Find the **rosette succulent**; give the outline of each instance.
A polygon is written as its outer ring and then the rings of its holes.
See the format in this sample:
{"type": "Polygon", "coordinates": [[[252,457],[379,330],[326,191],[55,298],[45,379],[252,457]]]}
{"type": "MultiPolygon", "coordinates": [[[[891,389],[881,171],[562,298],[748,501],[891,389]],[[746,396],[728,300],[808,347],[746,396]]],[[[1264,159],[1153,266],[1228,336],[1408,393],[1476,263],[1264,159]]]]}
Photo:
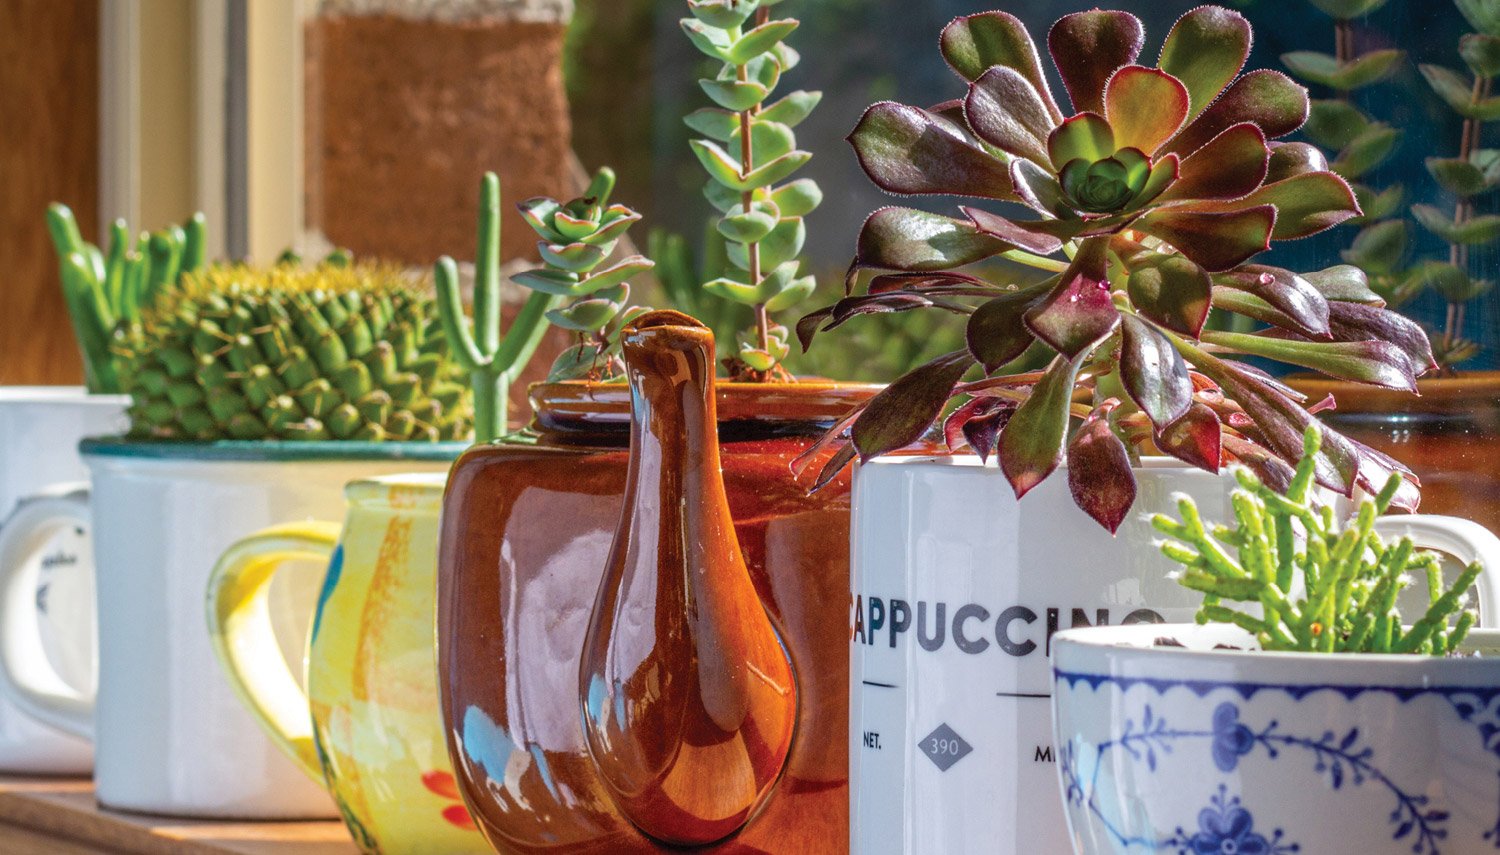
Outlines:
{"type": "Polygon", "coordinates": [[[526,221],[541,239],[537,246],[545,267],[515,275],[514,281],[536,292],[562,298],[566,304],[547,312],[545,318],[555,325],[578,334],[579,343],[562,354],[554,365],[551,380],[586,377],[601,378],[616,374],[619,368],[612,333],[628,319],[624,314],[630,291],[628,281],[631,277],[654,268],[654,262],[641,255],[633,255],[601,269],[639,214],[624,205],[608,203],[615,184],[615,175],[608,167],[598,170],[584,196],[565,203],[544,196],[530,199],[517,206],[526,221]]]}
{"type": "Polygon", "coordinates": [[[770,315],[791,309],[812,294],[816,286],[815,277],[803,275],[799,256],[807,239],[804,217],[821,204],[822,192],[811,179],[788,180],[813,157],[798,148],[794,129],[819,103],[821,92],[794,91],[772,102],[771,96],[783,74],[799,63],[799,54],[784,41],[800,24],[793,18],[772,19],[770,10],[782,0],[687,0],[692,17],[680,21],[684,32],[699,51],[721,64],[717,76],[700,80],[700,87],[716,106],[697,110],[686,117],[686,124],[705,138],[692,140],[692,148],[710,178],[704,193],[721,214],[717,228],[728,244],[729,273],[702,284],[703,289],[716,297],[749,307],[755,318],[754,328],[739,335],[737,355],[730,361],[736,377],[762,380],[782,372],[779,365],[790,353],[790,332],[770,315]]]}
{"type": "MultiPolygon", "coordinates": [[[[805,347],[816,334],[862,314],[937,308],[967,316],[967,346],[911,371],[838,426],[827,441],[847,443],[824,471],[890,451],[920,439],[955,396],[963,403],[946,421],[949,444],[994,453],[1019,496],[1066,464],[1079,506],[1113,531],[1136,497],[1132,463],[1141,452],[1164,452],[1211,471],[1237,459],[1271,482],[1285,482],[1319,406],[1233,355],[1264,357],[1354,380],[1409,390],[1433,360],[1421,328],[1385,309],[1359,269],[1342,265],[1306,275],[1250,261],[1274,242],[1310,236],[1361,213],[1353,191],[1313,145],[1274,141],[1298,129],[1309,114],[1307,91],[1276,70],[1243,71],[1253,37],[1247,20],[1232,10],[1204,5],[1177,20],[1152,66],[1140,64],[1145,35],[1140,21],[1126,12],[1097,10],[1068,15],[1053,25],[1046,43],[1073,110],[1068,115],[1051,92],[1039,54],[1021,21],[1001,11],[958,18],[941,35],[942,54],[966,85],[961,97],[926,109],[887,101],[870,107],[849,138],[867,174],[881,188],[896,194],[951,195],[1012,206],[964,205],[958,219],[901,206],[878,209],[861,229],[846,298],[803,318],[797,329],[805,347]],[[1264,327],[1253,333],[1216,332],[1205,323],[1214,308],[1246,316],[1264,327]],[[1038,269],[1041,281],[1017,282],[977,263],[1002,258],[1038,269]],[[852,291],[864,270],[877,271],[862,295],[852,291]]],[[[1314,462],[1318,481],[1347,495],[1358,486],[1377,490],[1394,470],[1406,478],[1394,502],[1411,507],[1417,500],[1415,478],[1397,462],[1329,430],[1314,462]]]]}

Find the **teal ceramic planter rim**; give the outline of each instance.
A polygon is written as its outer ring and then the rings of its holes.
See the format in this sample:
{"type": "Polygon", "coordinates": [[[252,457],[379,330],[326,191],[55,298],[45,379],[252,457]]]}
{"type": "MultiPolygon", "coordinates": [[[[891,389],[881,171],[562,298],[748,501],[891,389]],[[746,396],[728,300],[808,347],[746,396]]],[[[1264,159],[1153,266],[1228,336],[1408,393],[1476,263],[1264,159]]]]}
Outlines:
{"type": "Polygon", "coordinates": [[[96,437],[80,440],[79,447],[80,454],[99,457],[165,460],[241,462],[395,461],[452,462],[472,445],[467,442],[354,441],[344,440],[305,441],[289,440],[223,440],[207,442],[156,440],[135,440],[119,437],[96,437]]]}

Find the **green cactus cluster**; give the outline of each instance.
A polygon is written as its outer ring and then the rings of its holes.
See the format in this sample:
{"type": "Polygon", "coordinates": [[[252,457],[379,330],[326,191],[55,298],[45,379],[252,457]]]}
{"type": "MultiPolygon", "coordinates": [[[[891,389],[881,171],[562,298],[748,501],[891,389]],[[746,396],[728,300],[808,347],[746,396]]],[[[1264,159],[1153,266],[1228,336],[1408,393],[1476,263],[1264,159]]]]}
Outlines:
{"type": "Polygon", "coordinates": [[[461,383],[463,372],[451,357],[433,303],[401,271],[388,267],[331,263],[308,268],[283,263],[269,268],[221,266],[190,274],[141,316],[138,334],[116,346],[124,391],[131,395],[132,437],[182,440],[255,439],[454,440],[469,436],[473,413],[471,392],[461,383]]]}
{"type": "Polygon", "coordinates": [[[444,255],[435,266],[439,316],[456,361],[469,374],[473,392],[476,442],[491,442],[504,434],[507,428],[509,390],[535,352],[547,327],[547,318],[562,296],[552,289],[533,291],[506,333],[502,333],[500,239],[501,186],[497,174],[488,171],[482,178],[479,201],[479,220],[472,324],[465,316],[457,266],[452,258],[444,255]]]}
{"type": "Polygon", "coordinates": [[[1375,519],[1389,509],[1401,483],[1394,474],[1376,496],[1363,500],[1350,524],[1340,523],[1332,507],[1318,502],[1314,472],[1322,439],[1319,427],[1310,424],[1303,434],[1304,454],[1298,466],[1273,487],[1243,468],[1235,471],[1240,486],[1231,499],[1235,517],[1234,525],[1206,524],[1191,497],[1178,498],[1178,517],[1156,514],[1152,525],[1168,539],[1160,545],[1164,556],[1183,567],[1179,583],[1204,595],[1197,622],[1232,623],[1254,634],[1263,649],[1283,651],[1451,655],[1478,618],[1466,605],[1467,593],[1483,571],[1478,561],[1467,566],[1451,586],[1444,583],[1440,556],[1416,549],[1408,536],[1387,544],[1374,530],[1375,519]],[[1427,584],[1429,604],[1423,616],[1408,625],[1398,608],[1398,596],[1415,574],[1427,584]],[[1228,601],[1246,604],[1249,610],[1230,607],[1228,601]]]}
{"type": "Polygon", "coordinates": [[[554,364],[549,379],[555,381],[581,378],[606,379],[619,373],[616,332],[634,313],[626,308],[630,296],[629,278],[652,269],[656,263],[642,255],[633,255],[603,267],[630,227],[642,217],[625,205],[609,203],[615,184],[615,173],[607,167],[599,169],[582,197],[566,202],[539,196],[517,206],[526,222],[541,238],[537,247],[545,266],[513,276],[515,282],[541,294],[559,298],[566,303],[546,312],[544,317],[554,325],[578,334],[579,343],[565,351],[554,364]]]}
{"type": "Polygon", "coordinates": [[[91,393],[119,393],[124,391],[112,348],[119,331],[134,327],[156,299],[183,276],[200,271],[205,263],[206,222],[202,213],[196,214],[185,223],[134,237],[124,219],[113,222],[107,251],[84,240],[73,213],[67,206],[56,202],[47,208],[46,221],[59,261],[63,293],[83,359],[87,387],[91,393]]]}
{"type": "Polygon", "coordinates": [[[771,314],[792,309],[815,291],[815,277],[803,274],[800,255],[806,240],[805,217],[822,201],[821,189],[810,179],[789,180],[812,156],[798,147],[793,129],[811,113],[822,96],[819,92],[794,91],[772,102],[771,97],[783,74],[796,67],[800,55],[784,41],[800,24],[793,18],[771,19],[771,8],[782,0],[687,0],[692,17],[681,20],[682,29],[699,51],[721,64],[717,74],[698,83],[715,105],[689,113],[685,124],[704,137],[690,141],[695,154],[710,178],[704,193],[721,215],[716,229],[727,240],[728,273],[701,285],[710,294],[751,308],[755,321],[753,328],[739,333],[734,364],[741,379],[766,379],[780,372],[779,364],[790,354],[788,329],[771,318],[771,314]]]}

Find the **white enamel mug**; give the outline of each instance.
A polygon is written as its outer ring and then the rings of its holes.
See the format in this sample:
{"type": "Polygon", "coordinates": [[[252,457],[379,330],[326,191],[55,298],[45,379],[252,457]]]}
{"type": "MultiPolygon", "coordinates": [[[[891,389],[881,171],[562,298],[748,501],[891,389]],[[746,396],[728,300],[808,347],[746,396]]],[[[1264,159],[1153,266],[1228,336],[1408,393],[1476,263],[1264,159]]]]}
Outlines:
{"type": "MultiPolygon", "coordinates": [[[[77,451],[77,442],[85,436],[111,433],[123,429],[128,396],[89,394],[83,387],[0,386],[0,539],[6,535],[5,519],[18,512],[17,501],[61,482],[80,482],[87,472],[77,451]]],[[[77,534],[69,527],[51,530],[43,540],[26,543],[21,586],[29,591],[30,604],[23,614],[8,618],[0,633],[17,624],[33,628],[28,652],[39,664],[56,669],[74,689],[85,690],[92,685],[92,655],[79,662],[78,651],[92,648],[87,638],[69,630],[57,631],[59,625],[71,626],[80,620],[73,612],[92,608],[86,588],[78,598],[78,584],[92,585],[92,576],[77,565],[68,565],[69,556],[85,556],[87,533],[77,534]]],[[[92,748],[87,740],[33,720],[0,694],[0,773],[85,775],[92,767],[92,748]]],[[[63,495],[71,491],[75,485],[62,488],[63,495]]]]}
{"type": "MultiPolygon", "coordinates": [[[[1161,556],[1148,514],[1175,510],[1175,494],[1191,495],[1207,520],[1232,518],[1232,480],[1166,460],[1147,460],[1136,471],[1138,494],[1132,514],[1114,538],[1075,506],[1062,471],[1017,501],[1002,471],[969,455],[939,458],[888,458],[859,467],[853,501],[851,625],[851,836],[855,854],[1028,855],[1071,851],[1057,785],[1049,700],[1052,684],[1048,660],[1053,633],[1078,626],[1192,621],[1201,597],[1168,578],[1175,566],[1161,556]]],[[[1462,558],[1500,563],[1500,541],[1482,527],[1466,520],[1418,515],[1390,517],[1379,522],[1383,535],[1411,534],[1418,545],[1462,558]]],[[[1482,624],[1500,617],[1500,597],[1485,578],[1480,586],[1482,624]]]]}
{"type": "MultiPolygon", "coordinates": [[[[149,443],[90,439],[81,448],[92,477],[91,498],[31,522],[40,528],[78,517],[91,519],[97,592],[98,694],[69,691],[57,676],[0,653],[3,691],[38,720],[95,741],[95,793],[104,807],[173,816],[233,819],[331,818],[338,814],[327,794],[275,746],[241,703],[216,662],[203,615],[209,576],[218,557],[234,542],[269,525],[293,520],[337,518],[344,508],[344,484],[356,479],[410,472],[445,472],[464,444],[307,442],[149,443]]],[[[271,591],[272,618],[286,655],[301,660],[317,595],[316,583],[271,591]]],[[[9,613],[25,595],[22,586],[0,584],[0,614],[9,613]]]]}

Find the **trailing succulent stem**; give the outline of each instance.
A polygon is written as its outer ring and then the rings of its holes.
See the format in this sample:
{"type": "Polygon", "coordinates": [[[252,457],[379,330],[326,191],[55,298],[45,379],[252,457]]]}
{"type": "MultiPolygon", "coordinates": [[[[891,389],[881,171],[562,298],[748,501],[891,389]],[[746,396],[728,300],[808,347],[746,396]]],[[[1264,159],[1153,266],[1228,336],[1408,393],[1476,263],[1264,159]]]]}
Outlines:
{"type": "MultiPolygon", "coordinates": [[[[919,440],[957,398],[944,430],[950,445],[996,455],[1018,497],[1048,478],[1066,461],[1070,486],[1078,505],[1113,532],[1135,502],[1134,462],[1141,453],[1164,453],[1211,472],[1238,460],[1272,483],[1284,482],[1302,450],[1302,433],[1327,402],[1313,402],[1236,356],[1265,358],[1360,382],[1413,391],[1416,376],[1435,365],[1423,330],[1385,307],[1361,270],[1348,264],[1304,274],[1251,261],[1275,241],[1308,237],[1362,214],[1354,192],[1312,145],[1275,141],[1301,128],[1309,110],[1306,90],[1278,71],[1244,69],[1251,45],[1251,26],[1238,12],[1205,5],[1183,15],[1167,35],[1155,67],[1137,64],[1145,42],[1142,23],[1126,12],[1096,10],[1064,16],[1049,32],[1048,47],[1074,111],[1068,116],[1054,97],[1033,41],[1017,17],[997,11],[957,19],[942,32],[940,50],[964,85],[960,97],[928,109],[885,101],[869,108],[849,138],[868,176],[894,194],[947,195],[1014,203],[1036,216],[1021,220],[968,203],[956,219],[913,208],[887,207],[872,213],[860,233],[844,299],[804,317],[796,327],[804,348],[819,334],[865,314],[935,308],[964,318],[967,346],[912,370],[847,418],[819,445],[846,444],[825,467],[820,483],[851,460],[888,453],[919,440]],[[1223,332],[1205,326],[1213,308],[1242,316],[1254,332],[1223,332]],[[1013,277],[1016,263],[1037,271],[1028,281],[1013,277]]],[[[1399,462],[1329,430],[1314,461],[1318,482],[1348,496],[1358,487],[1377,489],[1394,472],[1403,475],[1394,503],[1411,508],[1418,500],[1416,479],[1399,462]]]]}
{"type": "Polygon", "coordinates": [[[1231,499],[1236,518],[1233,526],[1206,524],[1191,497],[1178,499],[1178,518],[1158,513],[1151,522],[1168,539],[1160,546],[1165,557],[1184,566],[1178,582],[1205,595],[1197,622],[1233,623],[1256,635],[1262,649],[1283,651],[1451,655],[1475,623],[1478,615],[1466,607],[1467,592],[1483,571],[1477,561],[1464,569],[1452,586],[1444,586],[1439,555],[1415,550],[1409,537],[1388,545],[1373,530],[1375,519],[1388,510],[1401,480],[1394,474],[1373,499],[1364,499],[1350,525],[1341,527],[1330,508],[1315,502],[1314,471],[1321,440],[1319,428],[1309,425],[1304,436],[1305,452],[1284,492],[1274,490],[1246,469],[1236,473],[1240,486],[1231,499]],[[1396,600],[1415,574],[1429,589],[1429,606],[1421,618],[1407,627],[1396,600]],[[1254,606],[1259,614],[1225,605],[1232,602],[1254,606]]]}
{"type": "Polygon", "coordinates": [[[770,8],[782,0],[687,0],[693,17],[681,20],[682,29],[700,52],[723,64],[716,77],[698,81],[716,107],[699,109],[685,118],[686,125],[706,138],[692,140],[692,148],[710,178],[704,194],[722,215],[716,228],[727,241],[731,271],[702,285],[711,294],[748,307],[754,319],[753,329],[739,335],[737,355],[729,362],[737,378],[762,380],[785,374],[779,364],[789,355],[789,332],[771,314],[792,308],[810,295],[817,286],[813,277],[801,275],[800,254],[806,239],[805,216],[821,203],[822,192],[811,179],[787,180],[812,158],[810,153],[798,149],[793,128],[807,117],[822,97],[818,92],[795,91],[772,103],[767,103],[782,74],[796,66],[800,56],[783,41],[800,25],[794,18],[772,19],[770,8]]]}
{"type": "Polygon", "coordinates": [[[175,225],[154,234],[143,234],[134,241],[124,219],[112,223],[108,252],[84,240],[71,209],[57,202],[47,209],[47,224],[59,261],[63,291],[77,341],[83,356],[87,387],[91,393],[119,393],[123,391],[112,343],[119,332],[139,325],[142,311],[150,308],[160,295],[182,277],[201,270],[205,263],[206,223],[200,212],[182,226],[175,225]]]}
{"type": "Polygon", "coordinates": [[[568,301],[566,305],[544,311],[546,321],[575,333],[580,341],[557,358],[549,375],[550,382],[582,378],[601,380],[618,376],[623,366],[618,357],[618,332],[640,310],[627,310],[630,277],[651,270],[656,262],[637,254],[603,267],[619,241],[641,216],[626,206],[608,202],[615,185],[615,173],[607,167],[598,170],[584,196],[566,203],[540,196],[519,204],[521,215],[541,238],[537,247],[545,266],[516,275],[515,281],[540,295],[568,301]]]}
{"type": "Polygon", "coordinates": [[[1300,80],[1323,87],[1332,97],[1311,100],[1305,135],[1315,144],[1334,153],[1329,169],[1351,183],[1363,213],[1350,221],[1361,229],[1342,257],[1365,272],[1372,288],[1396,308],[1410,300],[1423,286],[1423,272],[1406,264],[1408,237],[1407,222],[1398,216],[1405,190],[1399,183],[1380,190],[1360,182],[1371,177],[1377,167],[1393,156],[1403,132],[1371,117],[1354,104],[1354,93],[1389,79],[1404,64],[1405,52],[1391,48],[1357,52],[1354,23],[1385,5],[1389,0],[1311,0],[1314,5],[1333,18],[1334,55],[1311,51],[1296,51],[1282,55],[1282,63],[1300,80]]]}
{"type": "Polygon", "coordinates": [[[1489,4],[1460,0],[1456,4],[1476,31],[1462,36],[1457,50],[1467,66],[1469,75],[1442,66],[1421,64],[1421,74],[1446,105],[1464,119],[1456,157],[1426,159],[1428,173],[1457,200],[1450,215],[1431,205],[1413,205],[1412,212],[1422,226],[1449,244],[1447,261],[1430,261],[1421,266],[1422,282],[1436,290],[1448,305],[1442,330],[1434,336],[1434,349],[1441,365],[1449,372],[1478,353],[1479,345],[1463,337],[1468,304],[1493,288],[1493,281],[1472,276],[1469,251],[1474,247],[1490,245],[1500,238],[1500,215],[1475,215],[1475,200],[1500,186],[1500,150],[1481,147],[1483,126],[1500,117],[1500,97],[1494,94],[1494,80],[1500,72],[1500,22],[1489,4]]]}
{"type": "Polygon", "coordinates": [[[493,171],[484,175],[480,191],[472,326],[465,316],[457,265],[451,257],[443,256],[434,268],[438,312],[453,359],[469,374],[473,395],[475,440],[489,443],[507,431],[509,388],[529,362],[547,329],[547,315],[562,298],[558,295],[537,291],[531,294],[506,334],[502,335],[502,309],[500,245],[501,227],[501,188],[498,176],[493,171]]]}

